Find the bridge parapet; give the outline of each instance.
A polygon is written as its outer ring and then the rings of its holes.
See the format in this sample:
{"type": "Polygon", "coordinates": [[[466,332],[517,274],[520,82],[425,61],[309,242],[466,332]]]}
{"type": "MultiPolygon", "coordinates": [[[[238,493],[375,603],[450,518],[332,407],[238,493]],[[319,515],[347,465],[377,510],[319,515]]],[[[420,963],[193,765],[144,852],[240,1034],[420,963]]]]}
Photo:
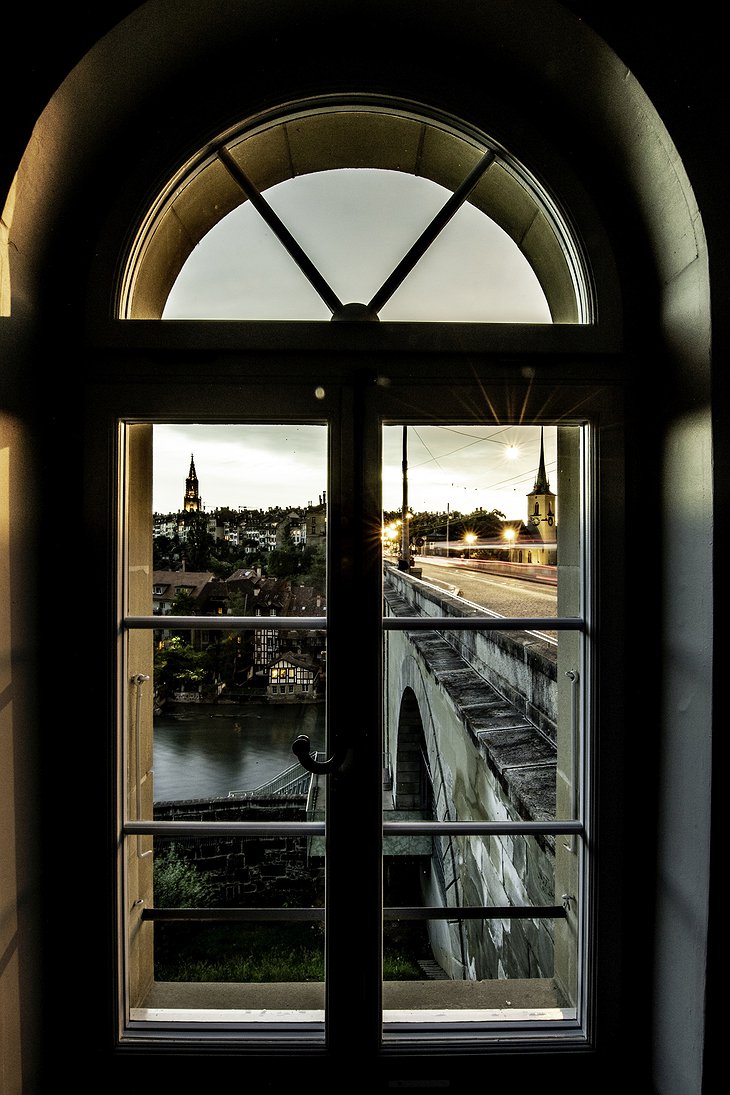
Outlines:
{"type": "MultiPolygon", "coordinates": [[[[534,705],[519,695],[519,676],[537,655],[530,642],[467,644],[462,640],[481,633],[414,629],[386,631],[386,762],[392,773],[394,810],[422,808],[438,821],[550,821],[556,814],[557,751],[553,733],[545,734],[527,715],[534,705]],[[491,655],[500,666],[496,672],[485,660],[491,655]],[[424,762],[429,772],[424,782],[424,762]]],[[[527,837],[435,837],[423,898],[427,904],[541,906],[555,904],[555,837],[545,833],[527,837]]],[[[434,956],[452,979],[553,977],[555,973],[555,926],[551,920],[490,920],[428,926],[434,956]]],[[[455,599],[401,573],[387,574],[384,592],[385,612],[394,616],[444,616],[462,613],[455,599]]],[[[544,691],[555,690],[555,659],[548,655],[539,667],[545,678],[544,691]]],[[[489,632],[501,641],[513,636],[489,632]]]]}
{"type": "MultiPolygon", "coordinates": [[[[528,632],[470,631],[453,630],[439,632],[484,681],[488,682],[554,744],[557,739],[557,647],[528,632]]],[[[467,604],[457,596],[389,567],[386,571],[385,593],[402,598],[403,606],[398,615],[474,617],[479,615],[479,610],[467,604]]]]}
{"type": "MultiPolygon", "coordinates": [[[[536,706],[519,692],[518,682],[535,664],[545,679],[542,706],[554,712],[555,659],[548,655],[544,662],[536,648],[539,642],[524,641],[502,633],[419,631],[407,632],[407,641],[450,705],[474,745],[480,748],[509,805],[505,815],[526,820],[550,820],[555,817],[556,794],[556,752],[554,719],[531,719],[536,706]],[[497,672],[484,660],[493,649],[501,670],[497,672]],[[471,654],[479,645],[482,649],[470,661],[464,657],[464,649],[471,654]],[[511,673],[512,679],[508,688],[504,673],[511,673]],[[485,638],[483,644],[463,640],[485,638]],[[516,662],[514,669],[504,663],[516,662]],[[548,732],[542,730],[547,721],[548,732]]],[[[402,586],[412,580],[398,573],[392,582],[389,574],[384,593],[387,610],[391,615],[449,615],[447,602],[456,599],[434,590],[422,597],[403,595],[402,586]],[[419,610],[426,603],[432,610],[425,614],[419,610]]],[[[396,757],[391,759],[396,776],[395,801],[397,807],[399,788],[396,757]]],[[[552,837],[544,840],[551,846],[552,837]]]]}

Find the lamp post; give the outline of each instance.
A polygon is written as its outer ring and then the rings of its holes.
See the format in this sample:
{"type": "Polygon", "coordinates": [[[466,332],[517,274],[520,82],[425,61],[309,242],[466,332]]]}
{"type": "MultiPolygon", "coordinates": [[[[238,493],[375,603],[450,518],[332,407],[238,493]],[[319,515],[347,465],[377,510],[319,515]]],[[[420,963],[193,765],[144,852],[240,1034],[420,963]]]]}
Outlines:
{"type": "Polygon", "coordinates": [[[464,538],[466,546],[466,558],[469,559],[470,557],[470,550],[471,546],[475,543],[477,539],[477,535],[472,532],[466,532],[464,538]]]}
{"type": "Polygon", "coordinates": [[[402,515],[401,538],[401,553],[400,568],[406,570],[410,569],[410,537],[408,505],[408,472],[407,449],[407,427],[403,425],[402,440],[402,515]]]}

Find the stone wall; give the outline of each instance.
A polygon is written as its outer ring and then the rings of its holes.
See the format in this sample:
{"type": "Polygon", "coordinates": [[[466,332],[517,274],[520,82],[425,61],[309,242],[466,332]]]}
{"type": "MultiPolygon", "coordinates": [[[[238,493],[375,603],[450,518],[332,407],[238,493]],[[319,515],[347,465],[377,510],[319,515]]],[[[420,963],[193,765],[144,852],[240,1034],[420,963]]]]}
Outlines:
{"type": "MultiPolygon", "coordinates": [[[[527,633],[517,632],[455,630],[441,632],[445,639],[484,680],[488,682],[518,710],[527,716],[532,724],[554,741],[556,737],[557,711],[557,651],[555,647],[527,633]]],[[[392,568],[387,569],[387,587],[403,599],[407,614],[423,616],[475,617],[478,611],[447,591],[441,590],[392,568]]]]}
{"type": "MultiPolygon", "coordinates": [[[[233,833],[196,837],[175,837],[170,839],[184,857],[209,876],[217,889],[216,904],[230,907],[267,906],[278,907],[285,903],[302,906],[321,905],[324,891],[324,859],[310,854],[310,838],[303,836],[260,835],[246,836],[233,833]]],[[[262,821],[302,822],[307,820],[306,808],[307,796],[275,796],[244,800],[221,798],[155,803],[153,819],[165,821],[247,822],[262,821]]],[[[156,837],[156,849],[163,846],[161,838],[156,837]]]]}
{"type": "MultiPolygon", "coordinates": [[[[399,806],[400,763],[412,763],[414,704],[418,711],[424,751],[432,790],[432,816],[439,821],[517,821],[549,820],[555,817],[557,759],[554,724],[555,661],[502,633],[479,644],[477,632],[388,631],[386,642],[386,720],[387,762],[392,769],[396,812],[399,806]],[[532,697],[542,693],[539,726],[528,717],[533,704],[512,701],[515,683],[523,672],[534,673],[532,697]],[[403,758],[399,747],[404,718],[407,722],[408,751],[403,758]],[[499,690],[495,683],[508,675],[513,677],[513,688],[499,690]],[[404,706],[403,697],[414,697],[404,706]]],[[[555,839],[550,836],[472,836],[435,837],[429,871],[424,873],[424,902],[431,905],[535,907],[560,904],[555,895],[555,839]]],[[[551,977],[554,972],[554,920],[550,918],[514,919],[455,919],[430,922],[429,934],[435,958],[452,979],[468,979],[551,977]]],[[[386,589],[387,612],[392,615],[454,615],[448,596],[390,572],[386,589]]],[[[410,772],[408,786],[415,782],[410,772]]]]}

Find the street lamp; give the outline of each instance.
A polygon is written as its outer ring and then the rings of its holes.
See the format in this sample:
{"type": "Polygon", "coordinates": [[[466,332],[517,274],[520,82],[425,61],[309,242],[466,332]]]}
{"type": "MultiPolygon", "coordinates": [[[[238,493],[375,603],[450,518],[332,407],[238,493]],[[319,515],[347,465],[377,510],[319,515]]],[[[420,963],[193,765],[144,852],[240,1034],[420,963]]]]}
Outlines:
{"type": "Polygon", "coordinates": [[[466,546],[466,558],[469,559],[470,557],[470,550],[471,546],[475,543],[477,539],[477,535],[472,532],[468,532],[464,534],[464,539],[466,546]]]}
{"type": "Polygon", "coordinates": [[[391,554],[396,554],[395,544],[400,534],[400,520],[392,522],[388,525],[383,527],[382,536],[384,550],[391,554]]]}

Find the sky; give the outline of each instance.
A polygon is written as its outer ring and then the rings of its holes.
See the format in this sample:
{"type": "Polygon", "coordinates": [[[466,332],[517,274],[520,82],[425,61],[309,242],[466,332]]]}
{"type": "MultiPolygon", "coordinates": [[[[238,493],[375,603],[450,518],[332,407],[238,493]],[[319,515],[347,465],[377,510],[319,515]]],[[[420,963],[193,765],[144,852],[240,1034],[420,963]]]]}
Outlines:
{"type": "MultiPolygon", "coordinates": [[[[348,170],[298,177],[266,190],[265,197],[343,302],[368,302],[450,194],[432,182],[399,172],[348,170]]],[[[174,512],[181,508],[190,459],[194,458],[204,509],[316,505],[326,490],[326,429],[320,426],[174,424],[154,426],[154,512],[174,512]]],[[[512,240],[491,220],[467,203],[461,208],[380,312],[381,320],[550,322],[548,308],[536,277],[512,240]]],[[[328,309],[249,201],[245,202],[216,225],[193,250],[170,293],[162,319],[330,319],[328,309]]],[[[478,507],[501,510],[508,518],[525,518],[527,494],[533,486],[539,459],[539,428],[523,426],[457,426],[408,428],[408,501],[411,511],[470,513],[478,507]]],[[[384,430],[383,504],[386,511],[402,505],[402,427],[384,430]]],[[[548,478],[555,467],[555,431],[545,433],[545,455],[548,478]]]]}
{"type": "MultiPolygon", "coordinates": [[[[194,460],[203,507],[209,512],[219,507],[257,509],[277,505],[295,508],[318,503],[326,490],[326,427],[308,425],[173,425],[154,426],[154,487],[153,504],[155,512],[173,512],[181,510],[191,456],[194,460]]],[[[527,511],[526,496],[533,487],[539,464],[540,428],[529,426],[418,426],[407,429],[408,505],[411,512],[472,512],[477,508],[501,510],[507,518],[525,518],[527,511]]],[[[384,428],[383,487],[383,509],[401,509],[403,498],[403,430],[397,426],[384,428]]],[[[555,487],[555,427],[544,430],[545,467],[554,491],[555,487]]]]}
{"type": "MultiPolygon", "coordinates": [[[[451,194],[432,181],[395,171],[348,169],[295,177],[266,190],[265,198],[343,303],[369,301],[451,194]]],[[[458,211],[379,313],[382,320],[441,321],[550,322],[549,310],[535,274],[513,241],[491,220],[467,202],[458,211]]],[[[217,223],[194,248],[168,296],[163,319],[330,319],[329,311],[307,279],[248,200],[217,223]]]]}

